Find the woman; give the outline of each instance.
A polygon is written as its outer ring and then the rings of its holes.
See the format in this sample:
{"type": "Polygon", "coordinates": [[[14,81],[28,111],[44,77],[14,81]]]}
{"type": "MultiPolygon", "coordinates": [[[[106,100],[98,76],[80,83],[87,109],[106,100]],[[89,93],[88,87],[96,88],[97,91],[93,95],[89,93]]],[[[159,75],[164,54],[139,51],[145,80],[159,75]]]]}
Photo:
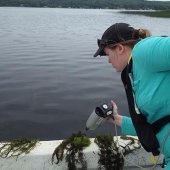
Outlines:
{"type": "MultiPolygon", "coordinates": [[[[160,152],[164,154],[167,165],[165,169],[170,170],[170,148],[169,150],[170,142],[170,93],[168,92],[170,81],[170,37],[160,36],[151,36],[148,30],[134,28],[128,24],[124,23],[116,23],[108,28],[103,34],[102,38],[98,42],[99,49],[97,51],[94,55],[94,57],[99,56],[108,56],[108,60],[117,71],[122,73],[121,74],[126,93],[131,117],[122,116],[118,114],[114,116],[114,122],[121,127],[122,133],[125,135],[137,135],[143,147],[149,152],[151,152],[155,155],[159,155],[160,152]]],[[[115,103],[112,100],[113,108],[115,103]]]]}

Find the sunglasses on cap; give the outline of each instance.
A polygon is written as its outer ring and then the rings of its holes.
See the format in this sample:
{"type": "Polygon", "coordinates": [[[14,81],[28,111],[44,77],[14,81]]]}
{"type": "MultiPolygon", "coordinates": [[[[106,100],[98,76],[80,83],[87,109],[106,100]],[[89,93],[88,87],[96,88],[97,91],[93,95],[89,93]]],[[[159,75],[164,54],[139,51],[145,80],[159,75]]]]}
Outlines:
{"type": "Polygon", "coordinates": [[[110,40],[97,39],[98,46],[101,47],[105,47],[109,45],[113,44],[113,45],[117,43],[116,41],[110,40]]]}

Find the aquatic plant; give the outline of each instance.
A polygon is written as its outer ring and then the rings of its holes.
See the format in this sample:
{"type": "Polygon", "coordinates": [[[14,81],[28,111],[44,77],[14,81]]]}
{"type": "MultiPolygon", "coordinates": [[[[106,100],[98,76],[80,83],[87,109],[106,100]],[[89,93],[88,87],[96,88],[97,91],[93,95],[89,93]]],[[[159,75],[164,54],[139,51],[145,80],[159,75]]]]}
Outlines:
{"type": "Polygon", "coordinates": [[[35,147],[37,142],[39,141],[36,139],[20,138],[22,139],[17,139],[10,141],[2,143],[1,142],[0,151],[0,157],[4,158],[11,157],[17,157],[17,159],[19,155],[23,154],[27,154],[35,147]]]}
{"type": "Polygon", "coordinates": [[[86,134],[79,132],[76,134],[72,134],[72,136],[70,138],[63,140],[61,144],[55,148],[55,149],[52,155],[52,163],[54,163],[55,155],[57,160],[55,163],[57,164],[63,160],[64,156],[64,151],[66,151],[65,158],[65,159],[68,164],[68,169],[71,170],[76,170],[77,165],[81,165],[81,166],[83,170],[87,169],[87,163],[85,159],[85,154],[84,156],[83,150],[84,148],[89,146],[91,142],[90,141],[86,134]]]}
{"type": "Polygon", "coordinates": [[[112,135],[108,134],[109,135],[100,135],[96,136],[95,140],[94,141],[98,146],[100,151],[99,154],[99,158],[98,162],[99,166],[98,169],[102,169],[105,168],[107,170],[115,169],[116,170],[122,170],[124,165],[124,161],[123,157],[120,152],[119,149],[119,148],[114,140],[112,135]]]}
{"type": "Polygon", "coordinates": [[[105,135],[97,135],[94,141],[98,146],[100,151],[99,152],[99,159],[98,163],[99,165],[98,169],[102,169],[104,168],[107,170],[115,169],[116,170],[122,170],[124,166],[124,159],[122,155],[122,152],[125,157],[128,154],[133,152],[133,150],[141,148],[141,143],[140,145],[139,140],[129,136],[120,136],[120,139],[124,141],[128,141],[122,145],[118,144],[116,139],[115,141],[113,135],[109,134],[105,135]]]}

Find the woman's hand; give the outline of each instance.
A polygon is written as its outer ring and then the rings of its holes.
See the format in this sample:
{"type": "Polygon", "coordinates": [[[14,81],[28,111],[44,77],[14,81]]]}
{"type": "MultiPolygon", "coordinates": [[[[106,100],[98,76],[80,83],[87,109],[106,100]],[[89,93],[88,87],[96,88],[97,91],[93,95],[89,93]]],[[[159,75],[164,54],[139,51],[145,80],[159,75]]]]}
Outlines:
{"type": "Polygon", "coordinates": [[[107,120],[107,122],[114,123],[119,126],[121,126],[122,121],[122,117],[123,116],[119,115],[118,110],[118,108],[116,104],[112,99],[111,101],[113,108],[113,113],[112,114],[113,118],[111,117],[110,116],[107,120]],[[113,119],[114,117],[114,121],[113,119]]]}

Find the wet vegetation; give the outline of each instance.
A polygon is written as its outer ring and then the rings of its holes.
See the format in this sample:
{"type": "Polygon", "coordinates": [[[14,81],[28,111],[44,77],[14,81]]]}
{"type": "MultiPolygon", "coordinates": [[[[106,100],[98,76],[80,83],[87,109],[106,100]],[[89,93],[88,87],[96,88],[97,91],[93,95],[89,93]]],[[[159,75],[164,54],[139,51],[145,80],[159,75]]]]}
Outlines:
{"type": "MultiPolygon", "coordinates": [[[[130,153],[135,149],[140,148],[140,145],[138,140],[134,138],[126,136],[120,136],[120,140],[121,139],[125,141],[128,140],[127,144],[123,145],[124,146],[119,145],[112,135],[108,133],[108,135],[97,135],[94,141],[98,146],[99,148],[98,156],[99,155],[98,165],[98,169],[102,169],[109,170],[113,169],[118,170],[123,170],[124,164],[124,156],[130,153]],[[133,149],[129,147],[133,145],[133,149]],[[135,148],[135,144],[137,144],[136,146],[135,148]]],[[[89,146],[90,146],[91,142],[89,138],[86,134],[79,131],[78,133],[74,134],[72,134],[69,138],[62,141],[61,144],[56,147],[52,155],[52,164],[54,163],[59,164],[64,159],[67,164],[68,168],[68,170],[74,170],[79,169],[86,170],[88,169],[87,162],[85,155],[82,150],[89,146]]],[[[38,140],[34,139],[23,138],[19,139],[16,139],[9,142],[1,142],[0,147],[0,157],[5,158],[10,157],[14,157],[18,158],[21,154],[28,154],[36,145],[38,141],[38,140]]]]}
{"type": "Polygon", "coordinates": [[[55,156],[57,161],[55,163],[57,164],[63,160],[64,156],[64,151],[66,151],[65,157],[65,161],[66,161],[68,165],[68,169],[71,170],[75,170],[77,169],[77,165],[80,165],[83,170],[86,170],[87,168],[87,164],[83,150],[84,148],[89,146],[90,144],[91,143],[89,138],[83,133],[79,132],[76,134],[71,134],[73,135],[69,138],[64,140],[63,141],[54,151],[52,155],[52,163],[54,163],[55,156]]]}
{"type": "Polygon", "coordinates": [[[122,170],[124,166],[124,160],[123,156],[124,155],[125,156],[133,151],[130,148],[131,145],[136,145],[134,144],[137,143],[137,145],[136,147],[134,146],[134,149],[138,149],[142,147],[141,146],[138,140],[134,138],[126,136],[122,136],[119,138],[125,141],[127,140],[130,142],[124,146],[119,146],[117,142],[118,141],[113,139],[115,138],[110,134],[107,135],[100,135],[96,136],[95,141],[95,142],[98,146],[100,151],[99,153],[99,157],[100,157],[98,162],[99,166],[98,169],[103,169],[103,168],[107,170],[115,169],[116,170],[122,170]],[[122,152],[123,154],[122,156],[122,152]]]}
{"type": "MultiPolygon", "coordinates": [[[[138,140],[134,138],[126,136],[122,136],[119,138],[125,141],[128,140],[127,144],[123,145],[124,146],[119,146],[117,142],[111,134],[107,134],[109,135],[97,135],[94,141],[98,146],[99,148],[98,156],[99,155],[98,165],[98,169],[102,169],[109,170],[113,169],[118,170],[123,170],[124,165],[124,161],[123,154],[124,156],[132,152],[132,150],[140,148],[140,145],[138,140]],[[133,149],[129,147],[133,145],[134,149],[133,149]],[[136,146],[135,148],[135,144],[137,144],[136,146]]],[[[76,133],[78,134],[71,134],[73,135],[69,138],[62,141],[61,144],[56,147],[52,155],[52,163],[60,164],[59,163],[64,159],[67,164],[68,168],[68,170],[72,170],[81,169],[86,170],[88,169],[86,160],[85,156],[83,152],[83,149],[91,145],[90,139],[87,136],[87,135],[81,132],[76,133]]]]}
{"type": "Polygon", "coordinates": [[[10,157],[14,157],[18,158],[19,155],[24,154],[28,154],[36,145],[38,141],[39,140],[34,139],[23,138],[19,139],[16,139],[8,142],[2,143],[1,142],[0,151],[0,157],[5,158],[10,157]]]}
{"type": "Polygon", "coordinates": [[[124,166],[124,160],[122,155],[119,150],[119,148],[114,140],[112,135],[99,135],[95,137],[95,142],[98,146],[100,150],[99,157],[100,157],[98,162],[99,164],[99,169],[105,168],[107,170],[115,169],[118,170],[122,170],[124,166]]]}

